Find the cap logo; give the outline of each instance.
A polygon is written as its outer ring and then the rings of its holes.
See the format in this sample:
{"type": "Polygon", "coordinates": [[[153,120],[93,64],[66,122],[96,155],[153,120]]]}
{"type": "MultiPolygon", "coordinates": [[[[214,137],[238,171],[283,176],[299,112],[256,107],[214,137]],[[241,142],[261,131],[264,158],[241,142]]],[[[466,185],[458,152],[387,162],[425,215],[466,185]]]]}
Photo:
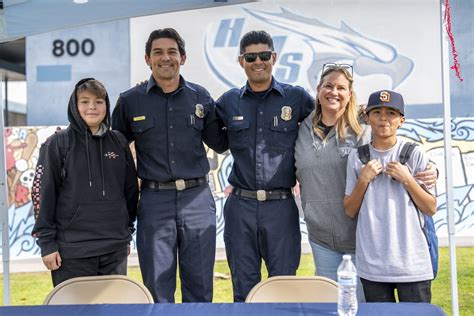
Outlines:
{"type": "Polygon", "coordinates": [[[381,91],[383,92],[380,92],[380,100],[383,102],[390,102],[390,96],[389,92],[385,91],[381,91]]]}

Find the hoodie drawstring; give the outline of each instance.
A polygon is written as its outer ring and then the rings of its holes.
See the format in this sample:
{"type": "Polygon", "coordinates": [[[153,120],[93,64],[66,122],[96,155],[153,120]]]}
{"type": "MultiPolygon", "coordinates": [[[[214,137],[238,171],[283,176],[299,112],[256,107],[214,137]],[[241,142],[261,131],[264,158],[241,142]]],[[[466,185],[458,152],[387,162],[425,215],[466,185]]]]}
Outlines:
{"type": "Polygon", "coordinates": [[[104,171],[103,156],[104,156],[103,152],[102,143],[102,136],[100,139],[100,154],[101,168],[102,186],[102,191],[104,197],[105,195],[105,184],[104,171]]]}
{"type": "MultiPolygon", "coordinates": [[[[101,136],[99,140],[100,148],[100,155],[101,171],[102,189],[102,193],[104,197],[105,195],[105,183],[104,170],[103,155],[104,157],[103,150],[102,138],[101,136]]],[[[87,163],[88,167],[89,183],[90,187],[92,187],[92,177],[91,173],[90,156],[88,136],[88,133],[85,134],[86,140],[86,145],[87,163]]]]}
{"type": "Polygon", "coordinates": [[[88,138],[88,134],[86,131],[85,136],[86,149],[87,161],[88,168],[89,184],[91,188],[92,186],[92,178],[91,174],[90,157],[89,149],[88,138]]]}

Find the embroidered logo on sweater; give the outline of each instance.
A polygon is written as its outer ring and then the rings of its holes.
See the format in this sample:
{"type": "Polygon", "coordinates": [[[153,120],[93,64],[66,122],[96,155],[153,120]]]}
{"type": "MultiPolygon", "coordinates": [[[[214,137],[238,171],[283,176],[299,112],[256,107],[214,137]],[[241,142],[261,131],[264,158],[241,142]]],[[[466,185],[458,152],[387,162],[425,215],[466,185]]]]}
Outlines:
{"type": "Polygon", "coordinates": [[[108,152],[104,154],[105,157],[111,159],[115,160],[116,159],[120,156],[117,153],[113,152],[108,152]]]}

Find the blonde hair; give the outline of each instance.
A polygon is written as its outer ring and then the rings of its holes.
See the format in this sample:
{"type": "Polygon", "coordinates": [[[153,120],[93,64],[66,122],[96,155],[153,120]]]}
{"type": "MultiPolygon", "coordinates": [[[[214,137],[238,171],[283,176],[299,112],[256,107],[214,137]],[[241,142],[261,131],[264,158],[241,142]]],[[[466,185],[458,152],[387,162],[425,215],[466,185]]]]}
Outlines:
{"type": "MultiPolygon", "coordinates": [[[[358,139],[363,135],[363,129],[359,122],[359,108],[356,97],[355,91],[353,91],[353,78],[346,68],[337,66],[333,66],[326,69],[322,74],[320,78],[320,81],[317,87],[319,89],[324,81],[325,77],[334,72],[342,73],[349,82],[349,89],[351,93],[351,96],[343,114],[337,120],[335,127],[337,135],[340,140],[345,140],[347,133],[347,129],[350,128],[354,131],[358,139]]],[[[312,123],[313,123],[313,131],[319,138],[324,139],[327,135],[324,134],[324,130],[319,126],[322,120],[322,111],[321,104],[319,101],[319,95],[316,98],[316,108],[312,123]]]]}

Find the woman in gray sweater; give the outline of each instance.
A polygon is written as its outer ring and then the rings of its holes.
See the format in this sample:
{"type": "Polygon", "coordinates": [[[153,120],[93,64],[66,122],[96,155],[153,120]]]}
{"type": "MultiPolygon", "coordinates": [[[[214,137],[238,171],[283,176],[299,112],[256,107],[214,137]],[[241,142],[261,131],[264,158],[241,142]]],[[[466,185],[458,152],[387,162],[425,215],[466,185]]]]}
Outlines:
{"type": "MultiPolygon", "coordinates": [[[[355,247],[355,235],[357,219],[352,219],[345,215],[343,202],[346,177],[346,167],[348,154],[354,149],[370,140],[370,131],[365,125],[361,125],[358,120],[358,114],[359,108],[353,88],[352,67],[343,65],[325,66],[317,89],[316,109],[301,123],[295,147],[296,175],[300,185],[303,209],[317,274],[336,280],[337,268],[341,261],[343,254],[350,253],[354,259],[355,247]]],[[[357,293],[363,293],[362,288],[357,293]]]]}
{"type": "MultiPolygon", "coordinates": [[[[300,125],[295,147],[295,156],[296,176],[300,185],[303,209],[317,274],[337,280],[337,268],[342,260],[342,255],[348,253],[355,259],[355,237],[357,218],[352,219],[345,215],[343,201],[345,189],[347,157],[352,150],[370,141],[371,135],[370,127],[359,123],[359,108],[353,88],[352,65],[325,64],[317,89],[316,108],[300,125]]],[[[417,179],[424,181],[427,186],[433,186],[436,180],[436,169],[432,167],[426,171],[417,174],[417,179]]],[[[357,292],[361,301],[363,296],[362,287],[357,292]]]]}

